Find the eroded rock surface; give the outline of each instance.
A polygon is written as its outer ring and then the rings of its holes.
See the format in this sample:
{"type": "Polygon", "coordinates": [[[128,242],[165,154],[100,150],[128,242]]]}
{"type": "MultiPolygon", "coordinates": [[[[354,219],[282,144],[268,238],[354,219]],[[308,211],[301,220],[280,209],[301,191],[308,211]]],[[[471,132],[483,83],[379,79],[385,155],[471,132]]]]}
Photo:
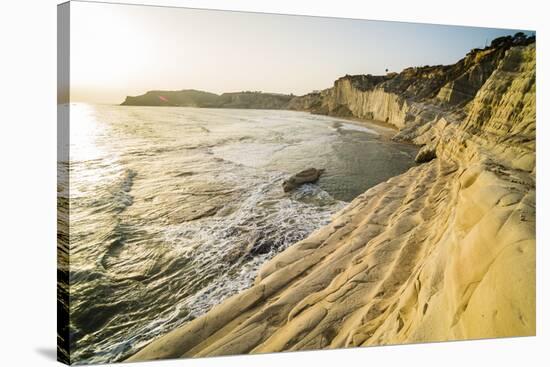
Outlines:
{"type": "MultiPolygon", "coordinates": [[[[332,222],[281,253],[264,265],[252,287],[220,304],[202,316],[151,343],[129,360],[137,360],[348,347],[371,345],[535,335],[535,46],[512,39],[469,54],[458,66],[406,71],[415,77],[407,84],[407,75],[359,80],[365,91],[353,92],[355,79],[347,77],[335,83],[335,101],[345,101],[350,111],[364,115],[368,113],[401,127],[400,136],[433,147],[437,157],[367,191],[334,216],[332,222]],[[409,102],[409,96],[426,96],[429,100],[409,102]],[[411,111],[420,111],[421,121],[409,118],[411,111]],[[425,83],[420,81],[425,72],[435,76],[425,83]],[[481,75],[481,85],[466,82],[481,75]],[[431,104],[436,100],[442,101],[448,105],[431,104]],[[478,63],[487,58],[488,64],[478,63]]],[[[329,103],[321,102],[319,107],[332,109],[329,103]]]]}
{"type": "Polygon", "coordinates": [[[430,145],[424,145],[417,154],[414,160],[418,163],[423,163],[428,162],[436,158],[436,149],[434,146],[430,145]]]}

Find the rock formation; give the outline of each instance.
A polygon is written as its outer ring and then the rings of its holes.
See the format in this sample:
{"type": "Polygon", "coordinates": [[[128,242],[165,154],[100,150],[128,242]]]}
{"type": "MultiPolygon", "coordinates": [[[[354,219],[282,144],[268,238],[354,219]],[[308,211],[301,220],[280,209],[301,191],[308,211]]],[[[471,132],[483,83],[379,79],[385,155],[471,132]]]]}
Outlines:
{"type": "Polygon", "coordinates": [[[322,173],[324,172],[324,169],[309,168],[299,172],[283,182],[282,184],[284,192],[288,192],[293,190],[303,184],[317,181],[322,173]]]}
{"type": "Polygon", "coordinates": [[[207,92],[188,89],[190,90],[172,91],[149,91],[143,95],[134,97],[128,96],[121,105],[132,106],[162,106],[185,107],[224,108],[270,109],[283,109],[287,107],[288,103],[292,99],[291,95],[255,92],[246,92],[224,93],[220,95],[207,92]]]}
{"type": "Polygon", "coordinates": [[[420,149],[415,158],[415,162],[419,163],[423,163],[428,162],[436,158],[436,149],[433,145],[429,144],[430,145],[425,145],[420,149]]]}
{"type": "Polygon", "coordinates": [[[219,96],[212,93],[189,89],[185,90],[177,91],[148,91],[143,95],[134,97],[130,96],[126,97],[125,101],[120,105],[133,106],[175,106],[198,107],[203,107],[216,106],[219,96]]]}
{"type": "Polygon", "coordinates": [[[407,69],[398,75],[377,77],[368,76],[340,78],[330,90],[290,101],[294,108],[307,106],[313,113],[344,114],[386,121],[400,128],[396,138],[427,145],[426,151],[435,153],[427,162],[368,190],[335,215],[332,222],[281,253],[264,265],[252,287],[224,301],[204,315],[157,339],[129,359],[134,360],[269,352],[529,335],[535,335],[535,47],[534,41],[517,36],[498,40],[484,50],[474,50],[455,65],[407,69]]]}

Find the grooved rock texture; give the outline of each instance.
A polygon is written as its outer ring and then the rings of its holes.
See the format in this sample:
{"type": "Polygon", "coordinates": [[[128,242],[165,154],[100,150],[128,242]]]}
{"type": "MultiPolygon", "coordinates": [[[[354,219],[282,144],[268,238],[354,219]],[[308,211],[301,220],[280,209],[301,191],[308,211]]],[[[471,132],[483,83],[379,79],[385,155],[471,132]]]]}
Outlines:
{"type": "Polygon", "coordinates": [[[420,72],[409,70],[412,75],[356,79],[347,77],[337,81],[334,88],[309,97],[308,104],[321,106],[329,112],[343,104],[355,116],[371,116],[403,127],[399,135],[430,146],[438,157],[365,192],[334,216],[332,223],[292,246],[265,264],[252,287],[220,304],[201,317],[161,337],[129,359],[134,360],[268,352],[529,335],[535,335],[535,44],[476,51],[461,62],[465,67],[434,67],[420,72]],[[423,111],[431,116],[428,122],[408,125],[410,111],[423,111]],[[460,102],[460,108],[448,105],[460,102]],[[329,100],[315,101],[329,95],[329,100]],[[487,65],[478,62],[488,58],[487,65]],[[362,91],[353,84],[365,86],[362,91]]]}
{"type": "MultiPolygon", "coordinates": [[[[441,117],[461,120],[464,116],[464,107],[469,103],[491,75],[511,47],[528,45],[534,42],[534,37],[503,37],[484,49],[474,49],[455,64],[406,68],[400,73],[390,73],[385,76],[361,75],[347,75],[335,81],[334,86],[321,92],[295,97],[288,104],[289,109],[310,111],[314,113],[345,117],[349,117],[386,122],[402,129],[410,127],[417,131],[419,124],[435,123],[441,117]]],[[[405,140],[410,140],[411,136],[401,136],[405,140]]]]}

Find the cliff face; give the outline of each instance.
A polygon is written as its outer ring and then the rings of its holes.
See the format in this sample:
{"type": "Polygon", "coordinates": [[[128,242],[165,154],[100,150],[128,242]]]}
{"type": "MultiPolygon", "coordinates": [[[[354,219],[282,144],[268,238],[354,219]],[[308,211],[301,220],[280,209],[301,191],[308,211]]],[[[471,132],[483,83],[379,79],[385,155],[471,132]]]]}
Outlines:
{"type": "Polygon", "coordinates": [[[196,90],[182,90],[180,91],[149,91],[143,95],[134,97],[128,96],[121,105],[130,106],[167,106],[190,107],[219,108],[237,108],[260,109],[285,109],[293,96],[281,94],[254,92],[244,92],[224,93],[220,95],[196,90]]]}
{"type": "Polygon", "coordinates": [[[321,111],[344,113],[343,106],[354,116],[373,115],[403,128],[398,136],[407,136],[433,150],[435,158],[365,192],[334,216],[332,223],[292,246],[264,265],[253,286],[212,309],[208,313],[151,343],[129,360],[251,353],[481,338],[535,335],[535,46],[533,42],[509,47],[476,51],[461,61],[463,67],[437,67],[406,71],[406,75],[376,78],[346,77],[338,80],[333,89],[292,102],[326,110],[321,111]],[[424,111],[425,115],[411,116],[415,111],[424,111]],[[485,58],[488,63],[481,65],[477,61],[485,58]]]}
{"type": "Polygon", "coordinates": [[[322,92],[296,97],[289,104],[289,109],[310,111],[314,113],[345,117],[356,117],[362,119],[376,120],[390,123],[401,129],[405,127],[434,122],[444,115],[454,119],[453,113],[459,113],[458,119],[462,118],[464,106],[473,99],[477,92],[493,72],[504,56],[507,50],[514,46],[527,45],[534,42],[534,38],[527,38],[523,36],[505,37],[494,40],[491,45],[483,49],[474,49],[456,64],[408,68],[399,73],[392,73],[385,76],[359,75],[342,77],[335,81],[333,87],[322,92]]]}

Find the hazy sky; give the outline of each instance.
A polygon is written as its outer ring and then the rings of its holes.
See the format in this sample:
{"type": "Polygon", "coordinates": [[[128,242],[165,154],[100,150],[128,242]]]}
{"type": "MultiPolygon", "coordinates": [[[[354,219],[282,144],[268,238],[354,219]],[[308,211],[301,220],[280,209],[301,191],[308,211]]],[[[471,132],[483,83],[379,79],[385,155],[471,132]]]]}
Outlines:
{"type": "Polygon", "coordinates": [[[335,79],[346,74],[384,74],[386,67],[391,71],[401,71],[404,67],[454,63],[465,55],[471,48],[484,46],[486,42],[502,35],[515,34],[517,30],[464,27],[313,17],[246,13],[219,11],[78,2],[71,2],[71,100],[100,103],[121,103],[127,95],[138,95],[153,89],[175,90],[196,89],[217,93],[246,90],[301,94],[330,87],[335,79]]]}

